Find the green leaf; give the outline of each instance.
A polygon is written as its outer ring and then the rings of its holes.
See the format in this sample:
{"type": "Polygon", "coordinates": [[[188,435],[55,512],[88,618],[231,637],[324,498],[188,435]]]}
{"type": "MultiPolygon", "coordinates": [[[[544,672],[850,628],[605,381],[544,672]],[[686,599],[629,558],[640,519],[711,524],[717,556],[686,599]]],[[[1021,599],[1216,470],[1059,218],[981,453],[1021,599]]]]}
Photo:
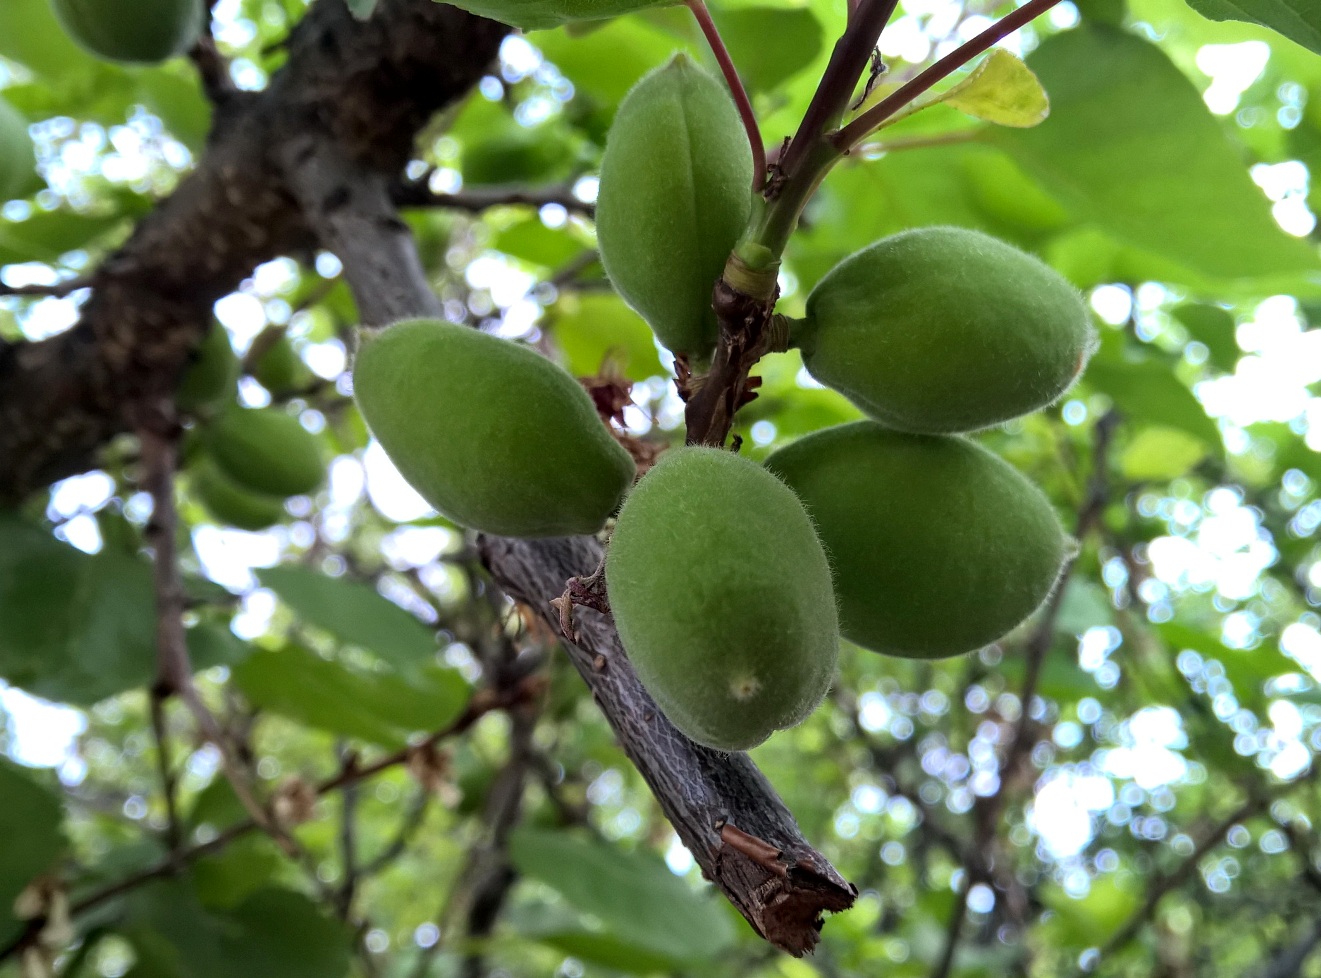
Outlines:
{"type": "Polygon", "coordinates": [[[18,926],[13,915],[14,901],[33,879],[51,869],[64,844],[61,831],[62,807],[59,799],[16,766],[0,759],[0,836],[5,841],[0,847],[0,942],[4,941],[18,926]]]}
{"type": "Polygon", "coordinates": [[[1081,898],[1073,898],[1056,885],[1043,888],[1041,899],[1057,915],[1053,927],[1065,944],[1080,947],[1098,946],[1105,943],[1106,939],[1118,931],[1140,906],[1142,898],[1142,883],[1128,876],[1111,873],[1093,878],[1088,893],[1081,898]]]}
{"type": "Polygon", "coordinates": [[[1275,647],[1264,645],[1254,649],[1234,649],[1227,646],[1216,637],[1175,621],[1155,625],[1156,630],[1173,653],[1186,649],[1200,653],[1205,659],[1214,659],[1222,665],[1226,677],[1233,686],[1237,697],[1245,706],[1259,710],[1265,706],[1264,686],[1271,679],[1299,671],[1298,664],[1275,647]]]}
{"type": "Polygon", "coordinates": [[[1261,25],[1270,29],[1321,55],[1321,6],[1313,0],[1188,0],[1190,6],[1207,18],[1217,21],[1233,20],[1261,25]]]}
{"type": "Polygon", "coordinates": [[[3,0],[0,4],[0,55],[23,65],[36,74],[52,81],[65,81],[77,75],[84,75],[96,70],[98,63],[71,40],[55,18],[49,0],[3,0]]]}
{"type": "Polygon", "coordinates": [[[750,90],[760,92],[771,91],[811,65],[822,49],[823,31],[820,22],[809,8],[744,7],[737,9],[715,9],[712,16],[743,82],[750,90]]]}
{"type": "Polygon", "coordinates": [[[432,630],[407,611],[390,601],[368,585],[343,578],[335,578],[304,567],[285,566],[259,571],[258,578],[263,586],[269,588],[305,622],[326,630],[344,643],[364,648],[398,668],[406,668],[433,658],[438,648],[432,630]]]}
{"type": "Polygon", "coordinates": [[[91,705],[106,697],[146,683],[155,671],[155,599],[150,570],[143,560],[108,551],[90,556],[52,538],[48,533],[9,514],[0,514],[0,677],[40,697],[80,705],[91,705]]]}
{"type": "Polygon", "coordinates": [[[1209,364],[1226,373],[1233,373],[1241,353],[1236,340],[1236,330],[1234,318],[1229,311],[1219,306],[1202,303],[1185,303],[1171,310],[1173,317],[1186,327],[1193,338],[1207,347],[1209,364]]]}
{"type": "Polygon", "coordinates": [[[411,732],[440,728],[457,716],[467,698],[468,686],[453,670],[435,668],[407,682],[395,676],[357,671],[296,646],[287,646],[278,651],[259,650],[234,669],[234,682],[253,705],[279,714],[306,725],[345,736],[356,737],[391,748],[402,747],[411,732]]]}
{"type": "Polygon", "coordinates": [[[548,322],[556,342],[566,357],[569,371],[576,376],[596,376],[609,357],[621,368],[628,379],[636,381],[663,373],[652,332],[645,322],[613,293],[567,293],[550,310],[548,322]]]}
{"type": "Polygon", "coordinates": [[[32,261],[53,262],[70,251],[90,247],[100,237],[121,224],[123,219],[120,215],[88,215],[65,210],[45,211],[38,210],[23,221],[0,221],[0,265],[32,261]]]}
{"type": "Polygon", "coordinates": [[[714,911],[709,900],[694,893],[660,861],[644,852],[629,853],[596,841],[562,832],[524,828],[517,830],[510,840],[510,858],[520,873],[543,882],[559,892],[573,907],[600,920],[609,935],[658,955],[685,960],[703,960],[714,956],[730,944],[734,935],[726,917],[714,911]]]}
{"type": "Polygon", "coordinates": [[[350,935],[344,926],[322,915],[308,898],[293,891],[271,888],[259,890],[230,912],[212,913],[205,910],[185,883],[172,881],[154,884],[137,891],[126,901],[125,928],[138,954],[139,962],[153,978],[255,978],[262,975],[283,978],[338,978],[348,972],[350,935]]]}
{"type": "Polygon", "coordinates": [[[1318,268],[1316,249],[1284,233],[1272,218],[1268,202],[1243,166],[1242,153],[1208,111],[1197,90],[1155,45],[1113,28],[1086,25],[1047,39],[1027,60],[1052,97],[1051,118],[1032,130],[994,129],[987,137],[1008,151],[1071,212],[1090,221],[1122,241],[1163,256],[1205,275],[1233,280],[1318,268]]]}
{"type": "Polygon", "coordinates": [[[247,658],[250,648],[226,626],[216,622],[201,622],[188,630],[186,637],[190,661],[194,670],[198,671],[221,665],[232,666],[247,658]]]}
{"type": "Polygon", "coordinates": [[[1022,128],[1037,126],[1046,119],[1050,111],[1050,102],[1036,75],[1018,58],[1004,49],[994,49],[964,80],[930,101],[945,103],[972,117],[1003,126],[1022,128]]]}
{"type": "Polygon", "coordinates": [[[1207,455],[1207,447],[1203,441],[1175,428],[1156,426],[1142,429],[1127,446],[1120,457],[1120,470],[1127,479],[1138,481],[1166,481],[1184,475],[1207,455]]]}
{"type": "Polygon", "coordinates": [[[524,261],[550,269],[559,268],[578,256],[589,246],[571,226],[554,229],[548,227],[535,217],[512,225],[499,233],[492,242],[492,248],[524,261]]]}
{"type": "Polygon", "coordinates": [[[200,859],[193,867],[192,876],[195,890],[202,903],[209,909],[226,909],[234,907],[265,886],[275,877],[282,864],[282,855],[269,837],[257,833],[234,841],[218,854],[200,859]]]}
{"type": "Polygon", "coordinates": [[[1168,366],[1152,360],[1125,361],[1097,356],[1083,375],[1088,386],[1109,396],[1118,408],[1134,422],[1161,425],[1182,430],[1219,452],[1223,446],[1216,424],[1205,412],[1194,394],[1177,379],[1168,366]]]}
{"type": "Polygon", "coordinates": [[[205,98],[195,77],[183,77],[169,65],[138,72],[135,76],[138,96],[146,108],[158,117],[171,135],[197,155],[204,149],[212,118],[211,103],[205,98]]]}

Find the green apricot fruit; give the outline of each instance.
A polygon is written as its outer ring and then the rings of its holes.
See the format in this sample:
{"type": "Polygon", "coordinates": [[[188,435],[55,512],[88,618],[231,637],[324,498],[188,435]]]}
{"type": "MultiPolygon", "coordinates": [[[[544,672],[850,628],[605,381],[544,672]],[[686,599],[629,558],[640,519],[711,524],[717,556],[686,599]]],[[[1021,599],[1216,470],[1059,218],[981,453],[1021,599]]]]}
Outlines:
{"type": "Polygon", "coordinates": [[[255,531],[262,530],[281,522],[285,515],[282,499],[249,491],[233,482],[213,463],[204,461],[193,477],[192,488],[196,497],[212,516],[226,524],[244,530],[255,531]]]}
{"type": "Polygon", "coordinates": [[[1048,597],[1072,546],[1045,495],[1012,466],[970,440],[956,436],[921,436],[893,432],[867,420],[815,432],[772,454],[765,464],[800,495],[832,560],[843,635],[856,644],[886,654],[919,658],[938,658],[976,650],[1002,637],[1026,618],[1048,597]]]}
{"type": "Polygon", "coordinates": [[[610,605],[624,648],[642,683],[671,722],[692,741],[721,750],[746,750],[762,742],[774,732],[801,722],[821,701],[834,675],[840,634],[829,565],[811,522],[794,493],[762,467],[736,454],[713,448],[685,447],[668,450],[627,497],[610,542],[605,569],[610,605]]]}
{"type": "Polygon", "coordinates": [[[464,185],[483,186],[541,182],[549,182],[567,175],[572,166],[575,153],[573,146],[552,126],[542,126],[534,129],[517,127],[464,146],[460,167],[464,185]]]}
{"type": "Polygon", "coordinates": [[[0,97],[0,202],[6,201],[27,189],[32,182],[35,168],[35,156],[33,144],[28,132],[28,121],[4,99],[0,97]]]}
{"type": "Polygon", "coordinates": [[[985,234],[955,227],[930,227],[887,237],[841,261],[818,283],[806,302],[806,318],[793,327],[793,343],[801,347],[805,365],[816,380],[844,394],[870,416],[895,430],[918,433],[950,433],[982,429],[1044,407],[1061,396],[1081,372],[1093,348],[1094,336],[1087,309],[1077,289],[1040,260],[985,234]]]}
{"type": "Polygon", "coordinates": [[[317,438],[303,427],[296,417],[276,408],[244,409],[236,406],[223,412],[207,426],[204,436],[206,447],[222,472],[247,491],[282,497],[313,492],[322,482],[327,474],[317,438]]]}
{"type": "Polygon", "coordinates": [[[438,320],[417,319],[398,323],[378,333],[362,333],[353,373],[356,400],[367,425],[407,481],[436,509],[457,523],[487,533],[521,538],[596,533],[615,510],[636,472],[632,458],[609,433],[587,392],[568,374],[532,350],[470,328],[438,320]]]}
{"type": "Polygon", "coordinates": [[[526,30],[548,29],[581,21],[606,19],[650,7],[666,5],[676,0],[459,0],[453,5],[470,12],[526,30]]]}
{"type": "Polygon", "coordinates": [[[233,394],[240,369],[240,365],[231,345],[226,329],[218,324],[212,324],[194,352],[192,360],[184,372],[176,393],[176,402],[183,411],[194,412],[213,407],[233,394]]]}
{"type": "Polygon", "coordinates": [[[705,359],[717,340],[717,321],[711,306],[712,290],[748,221],[751,209],[751,152],[736,109],[723,83],[681,54],[642,78],[623,99],[609,134],[601,165],[595,224],[602,263],[615,289],[648,323],[663,344],[674,352],[705,359]]]}
{"type": "Polygon", "coordinates": [[[204,5],[196,0],[52,0],[54,13],[68,35],[93,55],[109,60],[134,63],[156,63],[186,52],[196,41],[203,27],[204,5]]]}
{"type": "Polygon", "coordinates": [[[307,384],[311,373],[294,349],[287,336],[280,336],[258,359],[253,368],[253,377],[264,387],[273,394],[280,395],[290,393],[307,384]]]}

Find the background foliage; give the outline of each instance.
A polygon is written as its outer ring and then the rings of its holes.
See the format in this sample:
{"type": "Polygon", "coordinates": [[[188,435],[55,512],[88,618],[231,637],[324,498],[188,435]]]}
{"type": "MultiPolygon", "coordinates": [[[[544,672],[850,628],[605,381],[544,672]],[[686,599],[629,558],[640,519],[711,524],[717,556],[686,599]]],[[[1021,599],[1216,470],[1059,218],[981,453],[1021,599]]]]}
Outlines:
{"type": "MultiPolygon", "coordinates": [[[[1007,42],[1023,54],[1051,97],[1052,114],[1029,129],[988,128],[944,105],[912,117],[832,173],[790,247],[783,280],[786,312],[841,257],[892,231],[936,223],[980,228],[1043,256],[1091,296],[1101,347],[1080,386],[1057,407],[981,437],[1046,489],[1068,525],[1078,525],[1082,552],[1059,602],[1001,645],[948,662],[905,662],[847,649],[829,702],[803,726],[778,735],[754,753],[812,839],[862,891],[858,904],[828,923],[814,959],[796,960],[772,951],[706,890],[551,636],[493,593],[467,539],[411,496],[367,434],[346,395],[356,313],[333,255],[295,254],[264,266],[215,306],[222,334],[240,355],[286,336],[299,359],[292,383],[268,390],[257,380],[252,356],[232,395],[247,406],[273,404],[316,436],[330,479],[313,495],[291,497],[278,525],[246,533],[214,518],[196,492],[204,449],[187,449],[177,491],[189,644],[201,697],[219,718],[250,790],[274,807],[270,832],[253,831],[220,758],[178,702],[163,703],[148,690],[156,673],[151,566],[142,553],[151,504],[136,444],[115,442],[99,470],[59,483],[0,518],[0,974],[228,978],[243,975],[1321,975],[1314,752],[1321,747],[1321,262],[1314,213],[1321,165],[1321,57],[1258,26],[1207,19],[1178,0],[1082,0],[1063,4],[1007,42]],[[1047,648],[1036,697],[1021,703],[1027,648],[1047,648]]],[[[409,166],[419,205],[406,213],[448,317],[529,341],[583,376],[614,368],[634,382],[630,430],[658,444],[676,439],[682,415],[667,370],[643,323],[609,292],[594,261],[590,201],[606,128],[627,87],[678,47],[709,59],[680,7],[637,14],[590,29],[509,38],[498,63],[461,107],[434,122],[409,166]]],[[[190,64],[125,69],[90,59],[62,36],[41,0],[0,3],[0,84],[4,98],[30,120],[41,174],[0,209],[0,275],[9,292],[77,284],[204,152],[210,109],[190,64]]],[[[756,102],[768,141],[794,128],[841,28],[843,5],[727,0],[714,14],[756,102]]],[[[766,358],[760,398],[738,417],[745,452],[759,459],[779,443],[856,415],[840,396],[811,384],[792,354],[766,358]]],[[[301,0],[219,0],[214,32],[240,88],[259,89],[278,66],[301,0]]],[[[882,39],[882,55],[896,78],[986,25],[1005,5],[911,0],[882,39]]],[[[66,329],[85,293],[0,297],[0,339],[40,339],[66,329]]],[[[1235,17],[1235,5],[1202,0],[1202,14],[1235,17]]]]}

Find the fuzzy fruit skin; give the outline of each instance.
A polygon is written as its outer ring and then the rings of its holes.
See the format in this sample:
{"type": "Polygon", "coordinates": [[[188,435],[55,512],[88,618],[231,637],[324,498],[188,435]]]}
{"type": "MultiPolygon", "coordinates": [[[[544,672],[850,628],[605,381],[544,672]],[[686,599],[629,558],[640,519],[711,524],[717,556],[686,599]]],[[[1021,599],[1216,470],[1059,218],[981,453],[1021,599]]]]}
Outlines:
{"type": "Polygon", "coordinates": [[[181,409],[191,412],[203,411],[213,407],[233,394],[240,369],[240,363],[231,346],[226,329],[217,323],[213,323],[193,354],[193,359],[185,370],[176,393],[176,402],[181,409]]]}
{"type": "Polygon", "coordinates": [[[806,319],[794,336],[808,370],[818,381],[841,392],[870,416],[895,430],[918,433],[952,433],[983,429],[1044,407],[1061,396],[1079,375],[1095,343],[1090,317],[1078,290],[1035,257],[982,233],[952,227],[930,227],[890,236],[844,259],[819,282],[807,300],[806,319]]]}
{"type": "Polygon", "coordinates": [[[976,650],[1004,636],[1047,599],[1071,546],[1050,504],[1038,488],[1002,459],[963,437],[903,435],[864,420],[815,432],[770,455],[765,464],[799,495],[813,519],[833,565],[843,635],[856,644],[881,653],[914,658],[939,658],[976,650]]]}
{"type": "Polygon", "coordinates": [[[610,606],[625,649],[642,683],[671,722],[694,742],[725,751],[750,749],[775,731],[799,723],[821,702],[834,675],[838,646],[838,624],[828,561],[804,508],[784,484],[754,462],[716,448],[686,447],[669,450],[627,497],[608,548],[606,573],[610,606]]]}
{"type": "Polygon", "coordinates": [[[680,54],[670,62],[643,77],[622,101],[609,134],[601,166],[596,221],[602,263],[616,290],[648,323],[663,344],[672,351],[705,359],[716,345],[717,325],[711,306],[712,290],[750,217],[752,155],[736,109],[723,83],[680,54]]]}
{"type": "Polygon", "coordinates": [[[635,473],[634,461],[603,425],[589,395],[568,373],[529,349],[479,331],[443,321],[422,319],[400,322],[377,334],[363,333],[354,368],[355,398],[369,428],[408,482],[439,511],[457,523],[486,533],[517,537],[542,537],[595,533],[616,509],[635,473]]]}
{"type": "Polygon", "coordinates": [[[35,159],[33,144],[29,135],[27,120],[4,99],[0,97],[0,202],[7,201],[26,187],[33,178],[35,159]]]}
{"type": "Polygon", "coordinates": [[[260,531],[281,522],[285,515],[281,498],[250,492],[232,481],[212,463],[205,461],[195,473],[192,484],[193,493],[211,515],[230,526],[249,531],[260,531]]]}
{"type": "Polygon", "coordinates": [[[233,407],[223,412],[208,425],[204,434],[206,447],[221,471],[240,487],[256,493],[282,497],[313,492],[322,482],[326,473],[317,438],[301,426],[297,418],[275,408],[248,409],[233,407]]]}
{"type": "Polygon", "coordinates": [[[54,13],[68,35],[92,54],[108,60],[135,63],[156,63],[183,53],[195,44],[203,25],[203,6],[193,0],[51,0],[54,13]]]}
{"type": "Polygon", "coordinates": [[[273,394],[282,395],[292,392],[305,385],[310,378],[310,372],[293,347],[287,336],[282,336],[263,353],[253,368],[253,376],[264,387],[273,394]]]}

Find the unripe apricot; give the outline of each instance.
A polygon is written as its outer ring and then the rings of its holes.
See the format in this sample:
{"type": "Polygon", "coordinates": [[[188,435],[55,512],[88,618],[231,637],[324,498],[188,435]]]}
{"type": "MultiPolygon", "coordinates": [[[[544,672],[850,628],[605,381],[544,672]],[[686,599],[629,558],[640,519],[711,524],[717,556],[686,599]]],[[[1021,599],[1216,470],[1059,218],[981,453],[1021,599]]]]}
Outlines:
{"type": "Polygon", "coordinates": [[[834,674],[838,645],[838,624],[827,559],[804,508],[785,485],[756,463],[717,448],[684,447],[667,451],[627,497],[610,542],[606,566],[609,602],[626,652],[644,686],[673,725],[696,743],[728,751],[750,749],[775,731],[799,723],[821,702],[834,674]]]}
{"type": "Polygon", "coordinates": [[[216,465],[208,461],[202,463],[194,475],[192,483],[193,492],[209,513],[224,523],[244,530],[255,531],[265,529],[281,521],[285,515],[282,499],[249,491],[230,480],[216,465]]]}
{"type": "Polygon", "coordinates": [[[213,323],[203,337],[181,379],[176,394],[176,402],[181,409],[192,412],[206,409],[233,395],[240,368],[239,362],[230,343],[226,329],[221,325],[213,323]]]}
{"type": "Polygon", "coordinates": [[[858,645],[887,654],[920,658],[938,658],[976,650],[1002,637],[1032,613],[1048,597],[1071,546],[1050,504],[1037,487],[997,456],[963,437],[904,435],[865,421],[817,431],[772,454],[765,464],[797,492],[815,523],[833,565],[843,635],[858,645]]]}
{"type": "Polygon", "coordinates": [[[1087,309],[1077,289],[1038,259],[983,233],[952,227],[934,227],[905,232],[883,239],[843,260],[819,282],[807,300],[807,314],[792,333],[810,373],[820,382],[844,394],[871,417],[896,430],[920,433],[950,433],[983,429],[1043,407],[1060,397],[1080,374],[1093,347],[1093,333],[1087,309]]]}
{"type": "Polygon", "coordinates": [[[35,166],[35,158],[33,144],[28,132],[27,120],[6,101],[0,97],[0,202],[6,201],[24,190],[32,179],[35,166]]]}
{"type": "Polygon", "coordinates": [[[282,497],[313,492],[321,483],[326,473],[317,438],[303,427],[296,417],[275,408],[247,409],[233,407],[220,414],[204,431],[205,446],[222,472],[241,487],[253,492],[282,497]]]}
{"type": "Polygon", "coordinates": [[[278,395],[287,394],[307,384],[310,378],[310,372],[293,347],[287,336],[281,336],[258,358],[253,368],[253,377],[271,393],[278,395]]]}
{"type": "Polygon", "coordinates": [[[196,0],[52,0],[54,13],[69,36],[92,54],[113,61],[151,63],[162,61],[185,52],[196,42],[203,25],[204,6],[196,0]]]}
{"type": "Polygon", "coordinates": [[[367,425],[408,482],[437,510],[463,526],[498,535],[536,537],[595,533],[615,510],[635,473],[634,461],[609,433],[587,393],[571,376],[532,350],[476,330],[438,320],[419,319],[398,323],[379,333],[363,333],[354,368],[355,397],[367,425]]]}
{"type": "Polygon", "coordinates": [[[718,325],[711,307],[712,291],[750,216],[752,156],[738,113],[724,85],[682,54],[643,77],[622,101],[609,134],[601,166],[595,221],[602,262],[616,290],[648,323],[663,344],[671,350],[704,359],[715,346],[718,325]]]}

